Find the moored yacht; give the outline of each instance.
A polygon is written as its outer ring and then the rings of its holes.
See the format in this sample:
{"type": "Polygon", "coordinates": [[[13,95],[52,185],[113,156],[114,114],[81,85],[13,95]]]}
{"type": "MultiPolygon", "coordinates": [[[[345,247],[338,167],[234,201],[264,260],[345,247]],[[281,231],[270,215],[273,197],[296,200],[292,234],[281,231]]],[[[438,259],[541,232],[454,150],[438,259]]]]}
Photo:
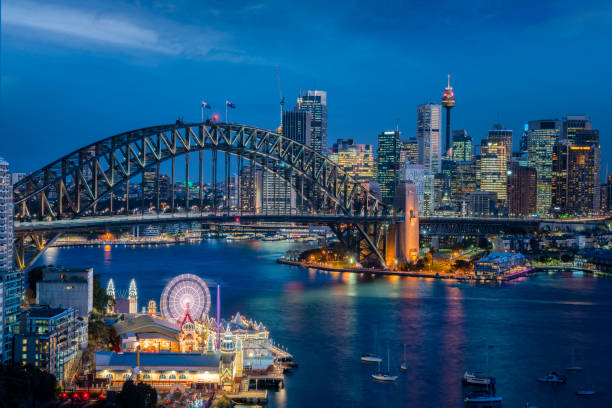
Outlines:
{"type": "Polygon", "coordinates": [[[538,382],[542,382],[556,384],[564,384],[566,381],[566,377],[555,372],[554,372],[542,377],[538,377],[537,380],[538,382]]]}
{"type": "Polygon", "coordinates": [[[502,402],[503,398],[499,396],[495,396],[488,392],[474,392],[467,395],[464,400],[466,404],[478,404],[493,403],[497,404],[502,402]]]}
{"type": "Polygon", "coordinates": [[[473,372],[469,371],[465,371],[464,375],[462,380],[464,384],[470,385],[489,386],[495,384],[495,378],[488,376],[483,376],[473,372]]]}

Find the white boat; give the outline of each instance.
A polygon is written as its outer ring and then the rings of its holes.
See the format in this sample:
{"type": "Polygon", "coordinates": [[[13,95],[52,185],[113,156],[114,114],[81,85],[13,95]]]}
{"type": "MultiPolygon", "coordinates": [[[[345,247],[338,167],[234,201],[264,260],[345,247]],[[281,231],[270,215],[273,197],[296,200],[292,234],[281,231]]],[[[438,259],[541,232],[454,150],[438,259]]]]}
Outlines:
{"type": "Polygon", "coordinates": [[[503,398],[498,396],[492,395],[489,393],[470,393],[464,400],[466,404],[473,404],[496,403],[502,403],[503,398]]]}
{"type": "Polygon", "coordinates": [[[465,371],[462,382],[465,384],[474,385],[487,386],[491,385],[495,383],[494,377],[481,376],[476,373],[469,371],[465,371]]]}
{"type": "Polygon", "coordinates": [[[406,352],[406,345],[404,342],[404,350],[403,361],[401,365],[400,366],[401,370],[407,371],[406,352]]]}
{"type": "MultiPolygon", "coordinates": [[[[382,362],[382,358],[381,358],[377,355],[374,353],[365,353],[367,354],[362,354],[361,359],[362,362],[374,363],[378,363],[382,362]]],[[[374,339],[374,351],[376,351],[377,339],[377,328],[375,328],[374,339]]]]}
{"type": "MultiPolygon", "coordinates": [[[[487,386],[487,387],[495,385],[495,378],[491,376],[485,375],[481,375],[478,373],[472,371],[466,370],[463,375],[462,382],[466,385],[487,386]]],[[[487,344],[486,349],[486,372],[489,373],[489,347],[487,344]]]]}
{"type": "Polygon", "coordinates": [[[571,365],[567,367],[566,368],[567,371],[583,371],[583,367],[580,366],[575,364],[575,351],[576,350],[572,349],[571,360],[571,365]]]}
{"type": "Polygon", "coordinates": [[[377,381],[388,382],[393,382],[397,380],[398,376],[390,375],[390,353],[388,348],[388,366],[387,371],[388,372],[384,373],[380,370],[380,362],[378,365],[378,370],[376,373],[372,374],[372,378],[377,381]]]}
{"type": "Polygon", "coordinates": [[[596,392],[594,389],[588,388],[584,388],[576,391],[576,395],[581,396],[590,396],[596,394],[596,392]]]}
{"type": "Polygon", "coordinates": [[[566,381],[566,377],[554,372],[551,373],[545,376],[537,378],[537,381],[540,382],[550,383],[557,384],[564,384],[566,381]]]}
{"type": "Polygon", "coordinates": [[[366,354],[363,354],[361,357],[361,361],[364,362],[371,362],[380,363],[382,360],[383,359],[374,354],[370,353],[366,354]]]}

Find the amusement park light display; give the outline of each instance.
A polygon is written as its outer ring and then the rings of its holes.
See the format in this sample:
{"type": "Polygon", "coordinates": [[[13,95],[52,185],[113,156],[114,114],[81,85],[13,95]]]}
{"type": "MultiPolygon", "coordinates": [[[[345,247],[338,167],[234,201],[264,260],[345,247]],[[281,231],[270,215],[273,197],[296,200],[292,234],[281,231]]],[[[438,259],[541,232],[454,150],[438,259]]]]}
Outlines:
{"type": "Polygon", "coordinates": [[[162,293],[160,301],[160,310],[163,318],[177,320],[183,318],[187,313],[193,320],[202,320],[209,312],[211,304],[211,299],[209,290],[205,282],[198,276],[191,274],[182,274],[172,279],[165,287],[162,293]]]}

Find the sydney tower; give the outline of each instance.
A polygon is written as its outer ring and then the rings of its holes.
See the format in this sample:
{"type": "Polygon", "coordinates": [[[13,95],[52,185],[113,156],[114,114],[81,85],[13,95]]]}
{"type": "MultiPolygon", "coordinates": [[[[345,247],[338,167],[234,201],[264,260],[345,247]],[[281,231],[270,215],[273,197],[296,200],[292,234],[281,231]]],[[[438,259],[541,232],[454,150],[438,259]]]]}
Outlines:
{"type": "Polygon", "coordinates": [[[450,85],[450,75],[448,75],[448,81],[447,86],[444,91],[442,100],[442,104],[446,109],[446,131],[445,140],[446,142],[445,147],[446,157],[450,158],[452,154],[451,139],[451,128],[450,126],[451,110],[455,105],[455,101],[453,89],[450,85]]]}

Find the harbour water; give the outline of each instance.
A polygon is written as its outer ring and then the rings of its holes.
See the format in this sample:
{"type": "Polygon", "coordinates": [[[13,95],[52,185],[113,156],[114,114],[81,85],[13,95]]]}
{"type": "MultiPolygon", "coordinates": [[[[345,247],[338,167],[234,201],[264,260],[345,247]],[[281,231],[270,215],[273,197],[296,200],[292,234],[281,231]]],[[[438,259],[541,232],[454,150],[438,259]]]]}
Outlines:
{"type": "Polygon", "coordinates": [[[37,263],[71,266],[92,266],[105,283],[112,277],[119,293],[126,292],[131,278],[135,278],[139,288],[139,309],[151,299],[158,301],[164,286],[172,277],[181,273],[195,273],[210,282],[221,284],[222,316],[228,316],[240,312],[265,324],[277,342],[287,347],[301,365],[287,376],[285,390],[270,394],[270,407],[356,407],[367,406],[422,407],[462,407],[464,394],[461,379],[465,368],[486,371],[486,351],[488,347],[490,375],[497,377],[496,392],[504,398],[503,407],[524,407],[527,400],[539,407],[612,407],[612,280],[569,273],[542,274],[502,284],[475,284],[442,280],[385,276],[373,278],[349,273],[323,272],[276,264],[276,259],[297,245],[284,242],[243,241],[234,243],[210,240],[196,244],[138,247],[50,248],[37,263]],[[360,354],[373,351],[375,330],[378,334],[378,353],[386,357],[386,348],[391,348],[391,372],[400,376],[394,384],[372,382],[370,375],[377,367],[360,362],[360,354]],[[536,383],[535,378],[553,371],[561,372],[570,364],[572,349],[577,363],[585,368],[584,372],[568,373],[568,384],[560,386],[536,383]],[[598,393],[592,397],[577,397],[574,392],[582,385],[594,386],[598,393]],[[403,343],[407,344],[407,372],[400,372],[403,343]]]}

